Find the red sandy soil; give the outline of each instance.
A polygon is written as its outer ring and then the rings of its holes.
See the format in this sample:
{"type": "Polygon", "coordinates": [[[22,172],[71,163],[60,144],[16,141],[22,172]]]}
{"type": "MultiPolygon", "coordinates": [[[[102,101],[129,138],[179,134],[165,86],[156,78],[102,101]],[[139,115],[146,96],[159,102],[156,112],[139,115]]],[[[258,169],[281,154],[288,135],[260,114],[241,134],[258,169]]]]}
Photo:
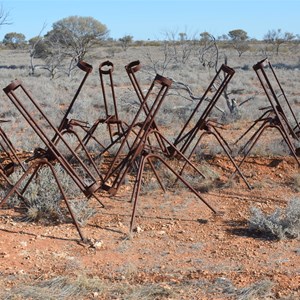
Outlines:
{"type": "MultiPolygon", "coordinates": [[[[129,225],[132,208],[130,201],[131,188],[127,185],[114,197],[103,196],[104,208],[99,208],[97,213],[82,229],[90,244],[81,243],[74,224],[46,225],[42,223],[19,222],[19,212],[12,209],[0,209],[0,276],[4,278],[6,288],[11,288],[21,282],[22,276],[34,280],[44,280],[65,274],[71,275],[79,271],[114,282],[129,281],[134,284],[159,283],[166,287],[175,284],[193,280],[197,281],[214,282],[222,280],[230,280],[235,287],[242,288],[263,280],[271,280],[273,296],[280,299],[300,299],[300,244],[298,239],[286,239],[278,241],[271,238],[249,230],[248,223],[251,207],[257,207],[266,212],[272,212],[279,207],[284,209],[290,199],[299,196],[292,179],[299,171],[297,163],[292,157],[270,158],[251,157],[243,166],[243,172],[254,189],[250,191],[239,177],[222,186],[214,184],[208,191],[200,194],[216,209],[225,213],[216,217],[209,208],[186,189],[182,188],[175,188],[164,194],[160,189],[141,193],[136,220],[136,231],[129,236],[129,225]],[[15,276],[16,280],[8,280],[9,276],[15,276]]],[[[215,290],[211,294],[199,287],[188,294],[184,289],[171,299],[226,299],[215,290]]],[[[225,183],[232,167],[227,158],[220,156],[206,160],[207,165],[224,177],[219,179],[225,183]]],[[[92,298],[103,299],[95,294],[92,298]]]]}

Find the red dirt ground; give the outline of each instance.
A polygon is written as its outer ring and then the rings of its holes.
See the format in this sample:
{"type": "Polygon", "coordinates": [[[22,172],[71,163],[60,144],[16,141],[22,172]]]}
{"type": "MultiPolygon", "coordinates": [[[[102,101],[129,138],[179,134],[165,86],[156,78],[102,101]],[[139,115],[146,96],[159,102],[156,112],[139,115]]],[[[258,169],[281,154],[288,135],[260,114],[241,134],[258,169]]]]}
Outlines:
{"type": "MultiPolygon", "coordinates": [[[[230,280],[236,287],[241,288],[263,280],[270,280],[273,284],[272,293],[277,298],[300,299],[300,240],[292,239],[277,241],[249,231],[247,224],[251,207],[257,207],[266,212],[271,212],[278,207],[284,208],[290,199],[299,196],[292,179],[299,171],[296,161],[291,157],[280,158],[249,158],[243,166],[243,172],[255,189],[249,191],[243,181],[237,178],[221,188],[215,185],[202,195],[214,208],[225,213],[221,216],[215,216],[208,208],[186,189],[175,189],[164,194],[158,189],[141,194],[136,221],[137,229],[132,235],[128,234],[132,205],[128,201],[132,192],[128,186],[123,188],[117,196],[109,198],[105,194],[102,199],[106,207],[98,210],[98,214],[91,219],[83,229],[85,236],[90,240],[92,245],[83,245],[73,224],[47,225],[17,221],[18,212],[11,209],[2,209],[0,217],[0,273],[2,277],[27,275],[33,280],[43,280],[66,274],[72,274],[80,271],[115,282],[129,281],[135,283],[159,283],[166,286],[189,280],[204,280],[210,282],[222,279],[230,280]]],[[[187,295],[184,290],[173,299],[225,299],[215,291],[209,294],[200,288],[187,295]]],[[[218,156],[206,161],[214,171],[223,174],[232,168],[226,157],[218,156]]],[[[15,286],[19,281],[6,281],[6,289],[15,286]]],[[[95,294],[92,298],[103,299],[95,294]]],[[[220,181],[227,180],[226,175],[220,181]]]]}

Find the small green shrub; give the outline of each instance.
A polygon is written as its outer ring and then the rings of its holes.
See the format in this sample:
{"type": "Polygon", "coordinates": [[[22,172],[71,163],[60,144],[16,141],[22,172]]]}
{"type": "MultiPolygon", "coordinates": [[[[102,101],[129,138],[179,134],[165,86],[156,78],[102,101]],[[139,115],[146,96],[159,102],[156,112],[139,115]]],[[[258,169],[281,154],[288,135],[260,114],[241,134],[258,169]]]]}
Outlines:
{"type": "Polygon", "coordinates": [[[300,238],[300,200],[296,198],[289,201],[289,202],[285,210],[277,208],[274,212],[269,215],[265,215],[260,209],[256,208],[251,208],[251,215],[249,221],[249,226],[250,230],[258,231],[266,235],[280,240],[286,238],[300,238]]]}

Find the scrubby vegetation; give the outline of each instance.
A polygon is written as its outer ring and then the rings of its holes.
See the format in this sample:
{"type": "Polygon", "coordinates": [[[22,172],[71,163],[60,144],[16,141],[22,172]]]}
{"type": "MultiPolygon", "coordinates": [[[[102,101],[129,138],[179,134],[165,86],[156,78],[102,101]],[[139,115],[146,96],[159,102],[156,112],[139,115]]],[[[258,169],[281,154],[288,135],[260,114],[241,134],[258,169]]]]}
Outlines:
{"type": "MultiPolygon", "coordinates": [[[[29,298],[36,299],[75,299],[114,299],[193,299],[193,292],[202,291],[212,298],[246,300],[247,299],[288,298],[272,291],[280,291],[281,274],[268,275],[270,280],[263,280],[263,270],[256,276],[256,271],[246,269],[243,264],[252,255],[247,252],[252,239],[248,236],[242,236],[242,240],[248,240],[246,247],[240,244],[230,245],[239,239],[231,236],[229,243],[225,238],[220,223],[210,231],[206,241],[202,243],[203,225],[209,225],[210,220],[202,219],[202,215],[190,216],[194,211],[188,209],[194,198],[187,196],[175,205],[172,201],[181,191],[181,186],[177,187],[171,197],[154,195],[160,186],[151,178],[149,186],[143,186],[144,195],[153,201],[157,198],[160,206],[155,213],[170,209],[174,213],[183,212],[179,217],[164,215],[141,228],[145,235],[144,240],[138,236],[139,247],[129,254],[139,255],[138,261],[143,263],[145,258],[153,257],[154,246],[157,260],[151,269],[140,266],[131,271],[121,264],[119,273],[113,273],[111,265],[101,264],[109,249],[117,257],[127,254],[135,243],[122,235],[127,229],[127,214],[121,208],[108,222],[100,220],[92,229],[98,232],[106,228],[110,239],[114,233],[115,244],[105,243],[99,264],[94,266],[95,273],[86,275],[81,267],[76,265],[78,273],[62,275],[66,269],[53,269],[50,278],[23,278],[9,269],[1,278],[8,290],[3,288],[0,294],[5,299],[29,298]],[[212,265],[213,257],[219,255],[223,258],[219,266],[212,265]],[[182,227],[193,218],[197,220],[188,229],[182,227]],[[217,249],[206,248],[210,241],[219,245],[217,249]],[[247,282],[237,280],[245,274],[249,277],[247,282]],[[235,251],[227,262],[229,250],[235,251]],[[181,264],[175,271],[174,262],[181,264]],[[18,280],[18,285],[14,287],[13,279],[18,280]],[[168,228],[175,228],[173,232],[168,234],[168,228]],[[200,231],[194,230],[200,223],[200,231]],[[236,276],[234,282],[228,278],[236,276]],[[168,262],[167,257],[174,255],[168,262]]],[[[77,100],[70,117],[86,121],[91,124],[98,118],[105,115],[97,67],[102,61],[109,60],[115,64],[114,79],[120,118],[127,121],[131,120],[139,105],[123,66],[139,58],[142,64],[140,79],[143,87],[146,91],[156,72],[172,79],[174,83],[157,119],[158,124],[171,141],[175,138],[220,65],[227,62],[236,72],[226,91],[210,115],[225,125],[230,145],[262,113],[260,108],[269,105],[252,69],[256,62],[268,56],[274,67],[294,108],[299,106],[297,79],[300,71],[299,43],[295,42],[281,44],[278,54],[262,41],[251,41],[248,48],[233,48],[226,42],[218,43],[208,35],[206,43],[198,41],[188,53],[190,43],[183,41],[172,43],[155,42],[122,46],[111,41],[97,46],[85,55],[84,59],[94,67],[77,100]]],[[[195,159],[201,162],[200,168],[207,176],[205,181],[200,181],[198,175],[188,178],[201,193],[208,193],[208,197],[218,197],[217,205],[225,206],[224,201],[231,202],[227,211],[233,210],[237,219],[243,217],[244,210],[239,207],[247,204],[233,197],[256,199],[263,196],[263,190],[292,188],[293,192],[298,192],[298,179],[296,174],[293,181],[284,177],[291,163],[287,166],[282,163],[290,154],[280,136],[271,131],[268,142],[262,138],[253,153],[254,157],[268,159],[276,156],[277,164],[268,166],[272,173],[261,179],[261,171],[255,171],[255,164],[245,170],[246,176],[256,184],[254,193],[246,197],[238,180],[229,180],[229,185],[221,185],[220,181],[229,176],[218,173],[211,166],[212,161],[222,171],[226,171],[219,158],[223,150],[213,141],[207,140],[196,149],[195,159]],[[229,189],[230,197],[220,195],[225,189],[229,189]]],[[[22,80],[53,122],[58,125],[82,78],[81,71],[75,68],[69,75],[62,64],[53,77],[46,68],[37,68],[31,73],[30,58],[26,49],[4,50],[0,51],[0,83],[4,88],[15,78],[22,80]]],[[[299,198],[291,200],[286,198],[279,205],[272,197],[266,206],[274,212],[268,214],[260,207],[251,209],[247,230],[271,241],[285,239],[288,243],[299,238],[299,198]]],[[[22,220],[38,222],[42,220],[50,226],[55,222],[65,225],[69,221],[60,195],[55,187],[51,173],[46,167],[26,192],[31,207],[23,211],[22,220]]],[[[1,99],[2,104],[1,117],[10,121],[1,125],[19,152],[29,154],[37,147],[43,147],[43,143],[38,139],[3,93],[1,99]]],[[[86,200],[78,199],[78,192],[64,171],[56,167],[56,171],[71,202],[79,223],[84,227],[95,213],[86,200]]],[[[68,258],[68,263],[80,260],[81,255],[100,256],[93,247],[85,250],[76,248],[76,258],[68,258]]],[[[147,219],[151,212],[152,202],[145,208],[147,219]]],[[[16,226],[17,219],[10,220],[3,216],[3,220],[16,226]]],[[[292,297],[298,293],[296,288],[288,287],[292,297]]],[[[295,277],[294,271],[285,271],[284,276],[295,277]]],[[[165,178],[173,183],[172,174],[165,173],[165,178]]],[[[1,250],[0,257],[6,258],[10,253],[1,250]]],[[[238,153],[240,145],[234,145],[232,151],[238,153]]],[[[11,174],[11,179],[17,180],[20,174],[11,174]]],[[[264,244],[254,244],[256,248],[265,248],[264,244]]],[[[105,126],[97,134],[104,136],[105,126]]],[[[23,205],[19,202],[12,202],[10,206],[23,205]]],[[[35,64],[45,63],[37,57],[35,64]]],[[[98,149],[93,145],[90,150],[95,153],[98,149]]],[[[273,264],[271,257],[265,264],[273,264]]],[[[49,262],[58,258],[51,255],[49,262]]],[[[106,211],[106,219],[111,211],[106,211]]],[[[124,261],[131,260],[128,255],[124,261]]],[[[119,207],[124,204],[121,199],[119,207]]]]}
{"type": "Polygon", "coordinates": [[[260,209],[255,207],[251,209],[251,215],[249,221],[249,226],[250,230],[259,231],[263,236],[277,239],[296,238],[300,238],[300,199],[296,198],[289,201],[287,206],[285,210],[278,208],[271,214],[264,214],[260,209]]]}

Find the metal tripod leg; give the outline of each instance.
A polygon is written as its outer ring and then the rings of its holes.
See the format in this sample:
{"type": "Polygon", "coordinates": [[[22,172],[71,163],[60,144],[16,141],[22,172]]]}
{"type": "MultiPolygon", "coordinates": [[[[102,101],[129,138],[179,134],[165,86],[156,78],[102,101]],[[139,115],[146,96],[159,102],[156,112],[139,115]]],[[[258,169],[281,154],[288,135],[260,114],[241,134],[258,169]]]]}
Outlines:
{"type": "Polygon", "coordinates": [[[145,155],[141,159],[141,160],[138,171],[134,189],[134,193],[132,195],[133,208],[131,217],[130,226],[130,232],[132,232],[134,226],[134,222],[135,218],[141,184],[142,176],[146,161],[151,161],[151,159],[156,159],[158,160],[170,171],[200,200],[215,214],[219,214],[192,186],[190,183],[189,183],[178,173],[160,156],[156,154],[150,154],[145,155]]]}

